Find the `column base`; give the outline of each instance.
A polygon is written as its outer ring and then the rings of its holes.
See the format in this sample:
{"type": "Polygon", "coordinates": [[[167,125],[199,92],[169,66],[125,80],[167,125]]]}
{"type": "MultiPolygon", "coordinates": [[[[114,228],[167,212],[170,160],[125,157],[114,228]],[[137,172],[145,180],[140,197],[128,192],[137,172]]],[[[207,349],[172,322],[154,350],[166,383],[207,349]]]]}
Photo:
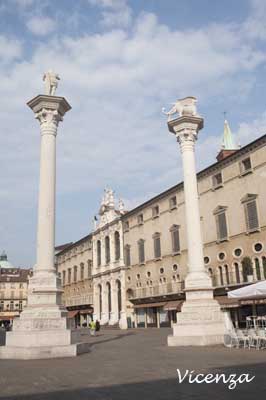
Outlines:
{"type": "Polygon", "coordinates": [[[177,314],[177,323],[173,325],[173,335],[168,336],[168,346],[206,346],[222,344],[224,340],[225,326],[224,314],[223,314],[217,301],[213,297],[213,290],[199,290],[186,293],[187,300],[183,304],[181,312],[177,314]]]}
{"type": "Polygon", "coordinates": [[[65,309],[60,309],[57,307],[46,308],[36,307],[31,307],[25,309],[17,320],[15,319],[13,325],[13,330],[6,333],[6,345],[0,348],[0,358],[9,359],[39,359],[46,358],[69,357],[76,356],[81,353],[89,351],[89,343],[81,343],[80,331],[72,329],[73,324],[73,320],[66,318],[67,313],[65,309]]]}
{"type": "Polygon", "coordinates": [[[127,326],[127,321],[126,314],[125,312],[121,312],[120,315],[119,325],[120,329],[125,329],[129,328],[127,326]]]}
{"type": "Polygon", "coordinates": [[[66,357],[74,357],[89,351],[89,343],[75,343],[77,344],[63,345],[59,345],[55,346],[51,345],[47,346],[22,347],[14,346],[6,346],[0,347],[0,359],[28,360],[33,359],[63,358],[66,357]]]}

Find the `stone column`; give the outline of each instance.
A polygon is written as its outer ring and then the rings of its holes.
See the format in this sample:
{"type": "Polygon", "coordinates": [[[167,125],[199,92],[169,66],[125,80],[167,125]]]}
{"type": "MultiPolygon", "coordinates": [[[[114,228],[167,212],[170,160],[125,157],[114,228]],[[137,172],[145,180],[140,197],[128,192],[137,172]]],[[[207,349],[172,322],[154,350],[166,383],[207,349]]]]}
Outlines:
{"type": "Polygon", "coordinates": [[[37,263],[33,270],[33,276],[29,279],[28,298],[28,305],[17,320],[15,320],[12,332],[8,332],[6,339],[6,346],[0,349],[0,358],[29,359],[64,357],[75,356],[81,352],[88,351],[88,346],[81,343],[79,331],[73,330],[73,320],[67,320],[67,311],[62,304],[62,293],[61,282],[57,275],[54,260],[55,228],[55,195],[56,173],[56,142],[57,128],[65,113],[72,108],[63,97],[40,95],[29,101],[28,106],[33,110],[36,119],[40,122],[41,129],[40,176],[37,239],[37,263]]]}
{"type": "Polygon", "coordinates": [[[97,280],[93,286],[93,321],[94,319],[96,322],[97,318],[100,322],[101,317],[100,312],[100,301],[99,299],[100,293],[98,285],[99,283],[98,284],[97,280]]]}
{"type": "Polygon", "coordinates": [[[107,324],[109,320],[108,303],[108,292],[106,284],[106,282],[102,282],[102,310],[101,321],[100,321],[102,325],[103,325],[107,324]]]}
{"type": "Polygon", "coordinates": [[[114,265],[113,264],[115,261],[115,251],[114,236],[114,232],[112,231],[111,230],[109,234],[110,242],[110,265],[114,265]]]}
{"type": "MultiPolygon", "coordinates": [[[[185,280],[186,300],[182,308],[182,312],[177,314],[177,323],[174,327],[174,335],[168,337],[168,344],[173,346],[196,345],[206,345],[222,343],[224,330],[224,322],[223,315],[217,302],[213,298],[212,281],[205,269],[204,262],[200,217],[196,170],[195,163],[195,143],[197,139],[198,132],[203,126],[203,118],[197,114],[195,104],[197,99],[189,97],[184,99],[177,101],[175,105],[175,111],[180,113],[179,117],[168,121],[168,125],[169,131],[175,135],[181,151],[183,168],[185,205],[186,215],[186,228],[188,251],[188,273],[185,280]]],[[[167,113],[170,116],[172,112],[167,113]]]]}
{"type": "Polygon", "coordinates": [[[112,325],[118,323],[119,319],[118,312],[118,305],[117,284],[115,279],[112,279],[111,282],[111,305],[112,303],[111,318],[109,324],[112,325]]]}
{"type": "MultiPolygon", "coordinates": [[[[204,262],[201,228],[199,207],[195,159],[195,142],[197,138],[198,130],[203,127],[203,119],[200,117],[191,117],[183,116],[178,119],[178,123],[173,126],[173,129],[180,147],[182,158],[184,181],[185,210],[186,214],[186,230],[188,250],[188,274],[186,278],[186,288],[203,287],[212,287],[211,279],[205,269],[204,262]]],[[[168,128],[172,128],[170,124],[168,128]]]]}
{"type": "Polygon", "coordinates": [[[127,329],[127,322],[126,295],[126,281],[125,272],[123,269],[120,274],[121,290],[121,309],[120,316],[119,325],[121,329],[127,329]]]}

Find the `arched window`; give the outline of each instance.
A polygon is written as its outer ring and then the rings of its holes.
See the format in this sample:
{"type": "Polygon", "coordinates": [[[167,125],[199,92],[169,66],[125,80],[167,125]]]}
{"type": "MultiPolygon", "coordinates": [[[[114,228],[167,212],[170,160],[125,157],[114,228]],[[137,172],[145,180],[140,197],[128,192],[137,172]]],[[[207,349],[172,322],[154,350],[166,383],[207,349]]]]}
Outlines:
{"type": "Polygon", "coordinates": [[[141,264],[145,263],[145,243],[143,239],[140,239],[138,242],[138,247],[139,263],[141,264]]]}
{"type": "Polygon", "coordinates": [[[105,239],[105,260],[106,264],[109,264],[110,262],[110,240],[109,236],[106,236],[105,239]]]}
{"type": "Polygon", "coordinates": [[[238,263],[234,263],[235,272],[236,282],[236,283],[240,283],[240,276],[239,267],[238,263]]]}
{"type": "Polygon", "coordinates": [[[266,258],[264,255],[262,258],[262,262],[263,268],[264,277],[266,280],[266,258]]]}
{"type": "Polygon", "coordinates": [[[73,278],[74,282],[77,282],[77,266],[74,266],[74,271],[73,278]]]}
{"type": "Polygon", "coordinates": [[[256,257],[254,261],[255,263],[255,267],[257,280],[261,280],[260,264],[258,257],[257,259],[256,257]]]}
{"type": "Polygon", "coordinates": [[[253,267],[251,258],[246,256],[246,258],[245,256],[241,262],[242,264],[243,278],[244,282],[247,282],[248,280],[248,276],[253,276],[253,267]]]}
{"type": "Polygon", "coordinates": [[[208,273],[212,281],[212,285],[215,286],[215,277],[213,271],[214,270],[210,267],[209,269],[208,267],[208,273]]]}
{"type": "Polygon", "coordinates": [[[220,265],[218,268],[219,270],[220,284],[222,287],[224,285],[223,274],[222,268],[220,265]]]}
{"type": "Polygon", "coordinates": [[[84,263],[81,263],[80,266],[80,280],[84,280],[84,263]]]}
{"type": "Polygon", "coordinates": [[[111,285],[108,281],[107,283],[107,292],[108,306],[109,320],[111,316],[112,307],[111,298],[111,285]]]}
{"type": "Polygon", "coordinates": [[[99,283],[98,287],[99,293],[99,311],[100,317],[101,319],[102,309],[102,287],[99,283]]]}
{"type": "Polygon", "coordinates": [[[99,239],[97,242],[97,266],[100,266],[101,264],[101,242],[99,239]]]}
{"type": "Polygon", "coordinates": [[[116,261],[120,259],[120,235],[118,231],[116,231],[114,235],[115,249],[115,259],[116,261]]]}
{"type": "Polygon", "coordinates": [[[224,265],[226,279],[226,283],[229,284],[230,284],[230,282],[229,269],[227,263],[226,265],[224,265]]]}
{"type": "Polygon", "coordinates": [[[119,319],[120,319],[122,308],[122,304],[121,289],[121,283],[118,279],[117,281],[117,293],[118,309],[119,319]]]}
{"type": "Polygon", "coordinates": [[[128,289],[126,293],[127,293],[127,298],[128,300],[134,297],[134,293],[132,289],[128,289]]]}

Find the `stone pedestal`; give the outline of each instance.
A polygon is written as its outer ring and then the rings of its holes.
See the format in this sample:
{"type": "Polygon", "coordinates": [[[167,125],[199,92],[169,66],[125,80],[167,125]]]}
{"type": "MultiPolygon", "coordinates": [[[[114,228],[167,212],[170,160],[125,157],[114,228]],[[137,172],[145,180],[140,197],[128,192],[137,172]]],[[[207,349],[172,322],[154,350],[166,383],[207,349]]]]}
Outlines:
{"type": "Polygon", "coordinates": [[[210,291],[204,290],[197,291],[186,291],[186,300],[183,305],[181,312],[177,313],[177,323],[173,325],[173,335],[168,336],[168,346],[205,346],[219,344],[223,343],[224,333],[224,316],[217,301],[213,299],[213,293],[211,289],[210,291]]]}
{"type": "Polygon", "coordinates": [[[224,316],[217,301],[213,297],[213,292],[211,279],[205,269],[203,258],[203,247],[201,233],[200,217],[195,160],[195,143],[197,139],[198,132],[203,126],[203,119],[197,114],[195,104],[197,99],[189,97],[178,101],[168,115],[170,116],[175,112],[179,112],[179,117],[168,121],[168,127],[170,132],[175,134],[178,144],[179,142],[182,158],[184,181],[184,187],[186,218],[186,227],[188,251],[188,272],[185,282],[186,300],[182,307],[181,313],[177,313],[177,322],[173,327],[173,335],[168,337],[168,346],[190,346],[194,345],[201,346],[223,343],[224,327],[224,316]]]}
{"type": "Polygon", "coordinates": [[[37,263],[33,271],[33,275],[29,281],[27,306],[18,319],[14,319],[13,330],[6,335],[6,346],[0,347],[0,358],[23,359],[33,359],[76,356],[82,352],[88,351],[88,344],[80,342],[80,331],[73,329],[73,320],[67,319],[67,311],[62,305],[61,299],[62,291],[60,280],[57,275],[54,263],[55,229],[55,193],[56,171],[56,143],[57,127],[64,115],[71,107],[64,98],[47,95],[38,95],[27,104],[33,111],[41,126],[41,146],[39,200],[38,217],[37,242],[37,263]]]}

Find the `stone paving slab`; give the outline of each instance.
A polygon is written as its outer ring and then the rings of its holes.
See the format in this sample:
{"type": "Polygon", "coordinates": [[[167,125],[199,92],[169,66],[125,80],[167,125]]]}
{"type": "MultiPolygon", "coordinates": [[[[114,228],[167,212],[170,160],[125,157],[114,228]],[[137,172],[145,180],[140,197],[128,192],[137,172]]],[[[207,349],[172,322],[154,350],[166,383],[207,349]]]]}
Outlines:
{"type": "Polygon", "coordinates": [[[199,347],[178,348],[166,346],[167,335],[172,332],[168,329],[128,330],[124,331],[101,331],[97,337],[91,337],[83,330],[82,339],[90,344],[90,352],[74,358],[46,360],[30,360],[26,361],[0,360],[0,399],[11,400],[73,400],[151,400],[180,400],[184,399],[199,400],[210,398],[220,399],[249,400],[256,395],[262,396],[266,394],[266,380],[265,376],[266,358],[266,351],[235,349],[230,350],[220,346],[207,348],[199,347]],[[229,390],[225,384],[191,384],[186,381],[179,384],[177,378],[177,367],[183,372],[187,369],[206,374],[219,372],[227,375],[231,373],[256,375],[253,382],[240,384],[233,390],[229,390]]]}

